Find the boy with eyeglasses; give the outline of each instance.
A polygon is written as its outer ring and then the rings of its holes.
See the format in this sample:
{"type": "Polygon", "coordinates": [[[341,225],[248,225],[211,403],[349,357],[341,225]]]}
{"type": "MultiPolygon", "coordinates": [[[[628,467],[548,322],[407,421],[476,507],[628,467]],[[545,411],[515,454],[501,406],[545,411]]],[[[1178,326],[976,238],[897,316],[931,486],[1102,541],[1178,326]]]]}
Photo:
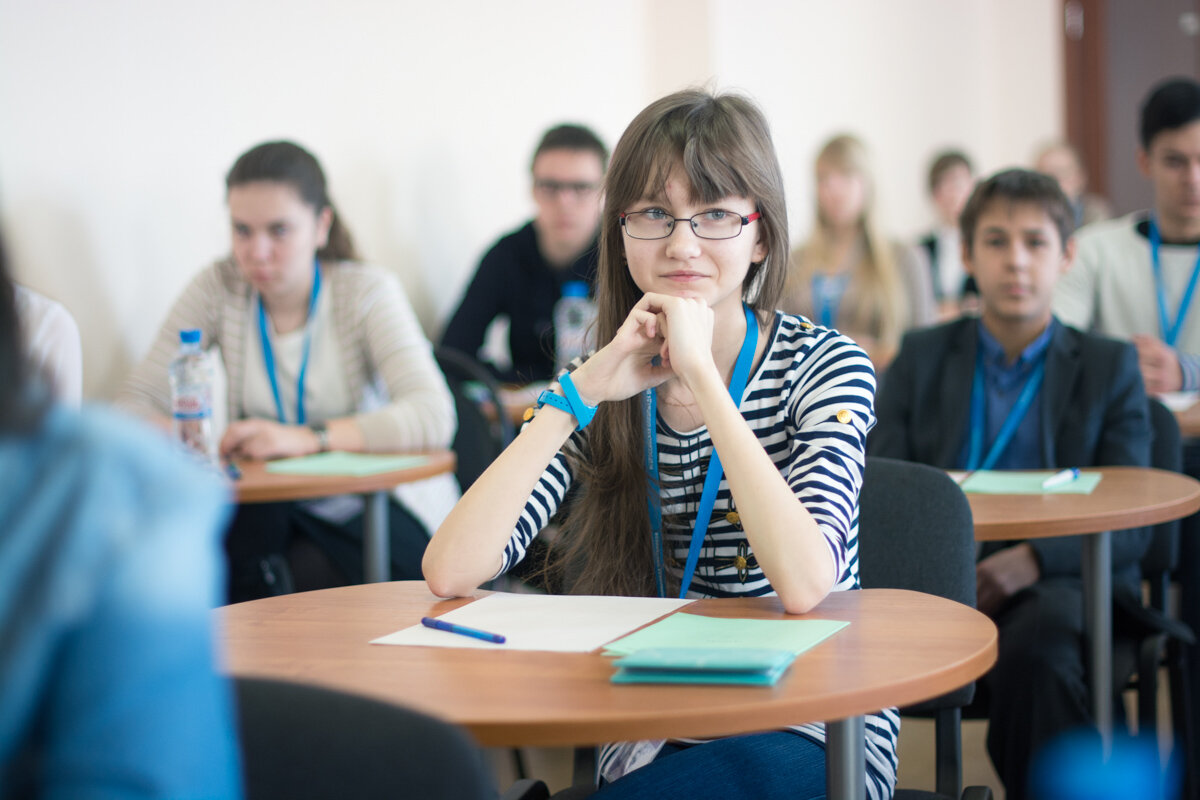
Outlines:
{"type": "MultiPolygon", "coordinates": [[[[948,469],[1028,469],[1149,464],[1150,434],[1147,404],[1133,346],[1087,334],[1061,324],[1050,311],[1055,285],[1074,260],[1073,211],[1054,178],[1025,170],[1007,170],[977,185],[961,216],[964,267],[977,283],[981,313],[907,335],[875,398],[878,423],[868,439],[868,454],[914,461],[948,469]]],[[[1092,724],[1085,672],[1080,536],[985,543],[976,567],[978,608],[994,619],[1000,631],[997,665],[980,682],[978,702],[988,710],[987,748],[1010,800],[1026,798],[1030,756],[1049,740],[1070,729],[1092,724]]],[[[1112,538],[1113,589],[1116,599],[1138,603],[1139,563],[1149,538],[1146,530],[1115,532],[1112,538]]]]}
{"type": "Polygon", "coordinates": [[[509,366],[483,361],[501,381],[521,384],[552,379],[555,362],[554,306],[567,282],[584,281],[591,287],[594,279],[603,181],[608,154],[603,142],[590,130],[580,125],[558,125],[545,133],[532,158],[532,194],[537,210],[534,219],[500,239],[484,256],[459,306],[445,329],[441,343],[477,357],[489,326],[498,317],[508,317],[509,366]]]}

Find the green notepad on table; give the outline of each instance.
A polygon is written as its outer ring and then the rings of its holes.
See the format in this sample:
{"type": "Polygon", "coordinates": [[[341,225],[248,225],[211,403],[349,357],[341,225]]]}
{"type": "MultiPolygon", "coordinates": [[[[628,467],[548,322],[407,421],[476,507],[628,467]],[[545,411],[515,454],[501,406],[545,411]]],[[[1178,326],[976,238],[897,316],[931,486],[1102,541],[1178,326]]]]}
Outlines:
{"type": "Polygon", "coordinates": [[[1099,483],[1102,476],[1099,472],[1082,472],[1074,480],[1048,488],[1042,488],[1043,481],[1055,474],[1054,471],[978,470],[969,474],[960,484],[964,493],[993,494],[1021,494],[1025,495],[1060,494],[1091,494],[1099,483]]]}
{"type": "Polygon", "coordinates": [[[406,455],[355,453],[339,451],[332,451],[312,455],[269,461],[265,468],[268,473],[303,476],[348,476],[359,477],[419,466],[429,460],[423,455],[406,455]]]}
{"type": "Polygon", "coordinates": [[[675,613],[661,620],[605,645],[605,655],[625,656],[647,648],[714,648],[738,650],[760,649],[785,650],[797,655],[812,647],[850,623],[844,621],[830,620],[775,620],[709,617],[695,614],[675,613]]]}
{"type": "Polygon", "coordinates": [[[745,685],[766,686],[775,684],[797,655],[789,650],[771,649],[738,649],[702,647],[698,648],[650,648],[639,650],[614,662],[618,669],[611,679],[612,683],[651,683],[745,685]]]}

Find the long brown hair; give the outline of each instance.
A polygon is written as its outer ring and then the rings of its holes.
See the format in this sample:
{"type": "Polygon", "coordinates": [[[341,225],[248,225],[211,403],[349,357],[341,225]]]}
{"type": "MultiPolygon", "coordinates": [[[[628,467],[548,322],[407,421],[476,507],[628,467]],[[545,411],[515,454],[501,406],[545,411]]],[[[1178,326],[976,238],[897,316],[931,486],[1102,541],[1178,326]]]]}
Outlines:
{"type": "Polygon", "coordinates": [[[24,336],[17,307],[16,289],[9,271],[4,243],[0,238],[0,434],[23,433],[34,430],[48,405],[50,397],[44,386],[37,386],[35,373],[26,355],[24,336]]]}
{"type": "MultiPolygon", "coordinates": [[[[787,214],[782,177],[766,118],[753,102],[742,96],[687,89],[649,104],[629,125],[614,150],[605,183],[605,205],[602,217],[596,297],[598,347],[610,342],[642,294],[632,279],[625,258],[619,215],[642,198],[660,194],[672,169],[681,168],[689,179],[692,202],[711,203],[733,195],[752,199],[761,215],[757,232],[768,253],[763,261],[750,266],[741,293],[763,323],[773,314],[786,277],[788,250],[787,214]]],[[[586,451],[572,458],[579,492],[563,523],[563,534],[550,561],[574,593],[642,596],[655,594],[647,495],[649,478],[644,467],[641,396],[602,404],[588,431],[586,451]]]]}
{"type": "Polygon", "coordinates": [[[330,198],[324,173],[318,160],[309,151],[291,141],[274,141],[260,144],[243,153],[236,161],[226,176],[227,191],[237,186],[258,181],[268,181],[286,184],[294,188],[305,203],[318,213],[327,207],[331,210],[332,220],[326,245],[316,252],[323,261],[356,260],[358,257],[349,232],[341,220],[330,198]]]}
{"type": "MultiPolygon", "coordinates": [[[[895,248],[879,231],[874,204],[875,194],[871,169],[865,144],[852,135],[842,134],[832,138],[823,146],[816,159],[816,167],[826,166],[841,173],[856,175],[865,182],[866,198],[859,225],[864,246],[861,262],[852,267],[863,302],[854,308],[846,308],[842,313],[848,316],[848,329],[853,332],[869,333],[885,343],[896,345],[908,323],[907,296],[899,276],[895,248]]],[[[787,293],[789,297],[805,295],[816,270],[832,261],[832,246],[827,225],[818,206],[816,223],[809,239],[794,252],[787,293]]]]}

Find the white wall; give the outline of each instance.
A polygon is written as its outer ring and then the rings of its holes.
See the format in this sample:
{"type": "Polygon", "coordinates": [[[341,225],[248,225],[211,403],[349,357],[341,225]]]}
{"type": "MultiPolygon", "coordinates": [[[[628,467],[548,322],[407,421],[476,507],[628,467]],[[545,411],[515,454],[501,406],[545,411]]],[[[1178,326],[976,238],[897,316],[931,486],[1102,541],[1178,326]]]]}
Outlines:
{"type": "Polygon", "coordinates": [[[652,98],[689,82],[740,88],[757,97],[771,117],[790,192],[794,238],[800,238],[811,216],[811,159],[821,140],[835,131],[854,130],[873,147],[886,216],[895,231],[911,235],[927,222],[923,172],[931,152],[948,143],[965,147],[985,170],[1026,159],[1035,142],[1060,133],[1062,100],[1057,0],[760,0],[756,3],[614,0],[601,3],[344,0],[336,4],[306,0],[209,0],[203,4],[170,0],[0,0],[0,217],[19,280],[66,303],[84,331],[85,395],[109,398],[135,359],[140,358],[171,302],[195,271],[227,248],[222,176],[239,152],[265,138],[292,137],[318,153],[329,175],[335,200],[368,259],[398,271],[429,334],[437,335],[482,251],[499,233],[519,225],[529,214],[528,157],[542,129],[560,120],[583,121],[612,144],[630,118],[652,98]]]}

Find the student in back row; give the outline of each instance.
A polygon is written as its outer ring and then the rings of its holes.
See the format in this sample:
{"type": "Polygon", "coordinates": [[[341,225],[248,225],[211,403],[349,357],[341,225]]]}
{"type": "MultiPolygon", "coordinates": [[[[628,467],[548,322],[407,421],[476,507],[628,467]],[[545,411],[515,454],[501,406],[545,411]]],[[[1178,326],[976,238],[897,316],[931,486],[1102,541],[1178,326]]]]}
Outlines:
{"type": "MultiPolygon", "coordinates": [[[[1072,209],[1053,178],[1021,169],[996,174],[976,188],[961,216],[964,267],[976,280],[982,314],[907,335],[877,397],[878,424],[868,440],[868,453],[954,469],[1029,469],[1148,464],[1151,435],[1146,401],[1134,347],[1071,329],[1053,318],[1051,304],[1056,281],[1071,265],[1075,250],[1072,209]]],[[[1030,755],[1057,734],[1091,722],[1084,664],[1080,537],[1063,537],[986,544],[977,565],[978,607],[995,619],[1000,631],[998,662],[979,684],[989,715],[988,750],[1010,800],[1025,798],[1030,755]]],[[[1114,593],[1138,602],[1139,562],[1148,540],[1147,531],[1125,531],[1113,535],[1114,593]]]]}
{"type": "MultiPolygon", "coordinates": [[[[167,367],[178,348],[180,329],[201,329],[203,347],[219,346],[228,380],[227,412],[230,423],[220,442],[221,457],[263,459],[305,455],[329,450],[382,452],[448,447],[456,424],[452,398],[397,278],[380,269],[357,263],[350,236],[333,208],[321,167],[313,155],[292,142],[259,144],[239,157],[226,177],[232,253],[200,272],[173,306],[151,349],[124,387],[119,403],[137,414],[164,422],[170,412],[167,367]]],[[[362,501],[345,497],[344,502],[280,503],[242,506],[226,541],[231,559],[231,601],[277,592],[290,571],[298,590],[355,581],[361,576],[362,501]]],[[[428,536],[425,525],[395,501],[389,512],[394,577],[415,579],[428,536]]]]}
{"type": "Polygon", "coordinates": [[[484,343],[487,329],[497,317],[507,317],[510,366],[503,367],[484,361],[502,381],[522,384],[552,379],[556,362],[553,310],[567,282],[582,281],[592,287],[596,268],[598,228],[602,198],[600,193],[608,158],[606,147],[592,131],[579,125],[560,125],[546,132],[536,150],[531,167],[536,216],[523,227],[501,238],[485,255],[444,332],[441,343],[475,357],[484,343]]]}
{"type": "Polygon", "coordinates": [[[894,355],[903,331],[933,322],[935,307],[928,269],[915,248],[885,238],[879,230],[875,212],[875,190],[864,144],[854,136],[838,135],[826,143],[816,158],[817,217],[810,239],[793,252],[789,276],[780,308],[786,312],[807,316],[819,325],[845,333],[866,350],[878,372],[883,370],[894,355]]]}
{"type": "Polygon", "coordinates": [[[966,155],[960,151],[949,150],[937,154],[930,166],[928,176],[929,195],[937,215],[935,228],[919,239],[919,245],[927,257],[933,290],[938,306],[938,314],[941,319],[955,318],[974,306],[975,289],[973,280],[965,274],[961,259],[961,241],[959,218],[974,185],[973,169],[966,155]]]}

